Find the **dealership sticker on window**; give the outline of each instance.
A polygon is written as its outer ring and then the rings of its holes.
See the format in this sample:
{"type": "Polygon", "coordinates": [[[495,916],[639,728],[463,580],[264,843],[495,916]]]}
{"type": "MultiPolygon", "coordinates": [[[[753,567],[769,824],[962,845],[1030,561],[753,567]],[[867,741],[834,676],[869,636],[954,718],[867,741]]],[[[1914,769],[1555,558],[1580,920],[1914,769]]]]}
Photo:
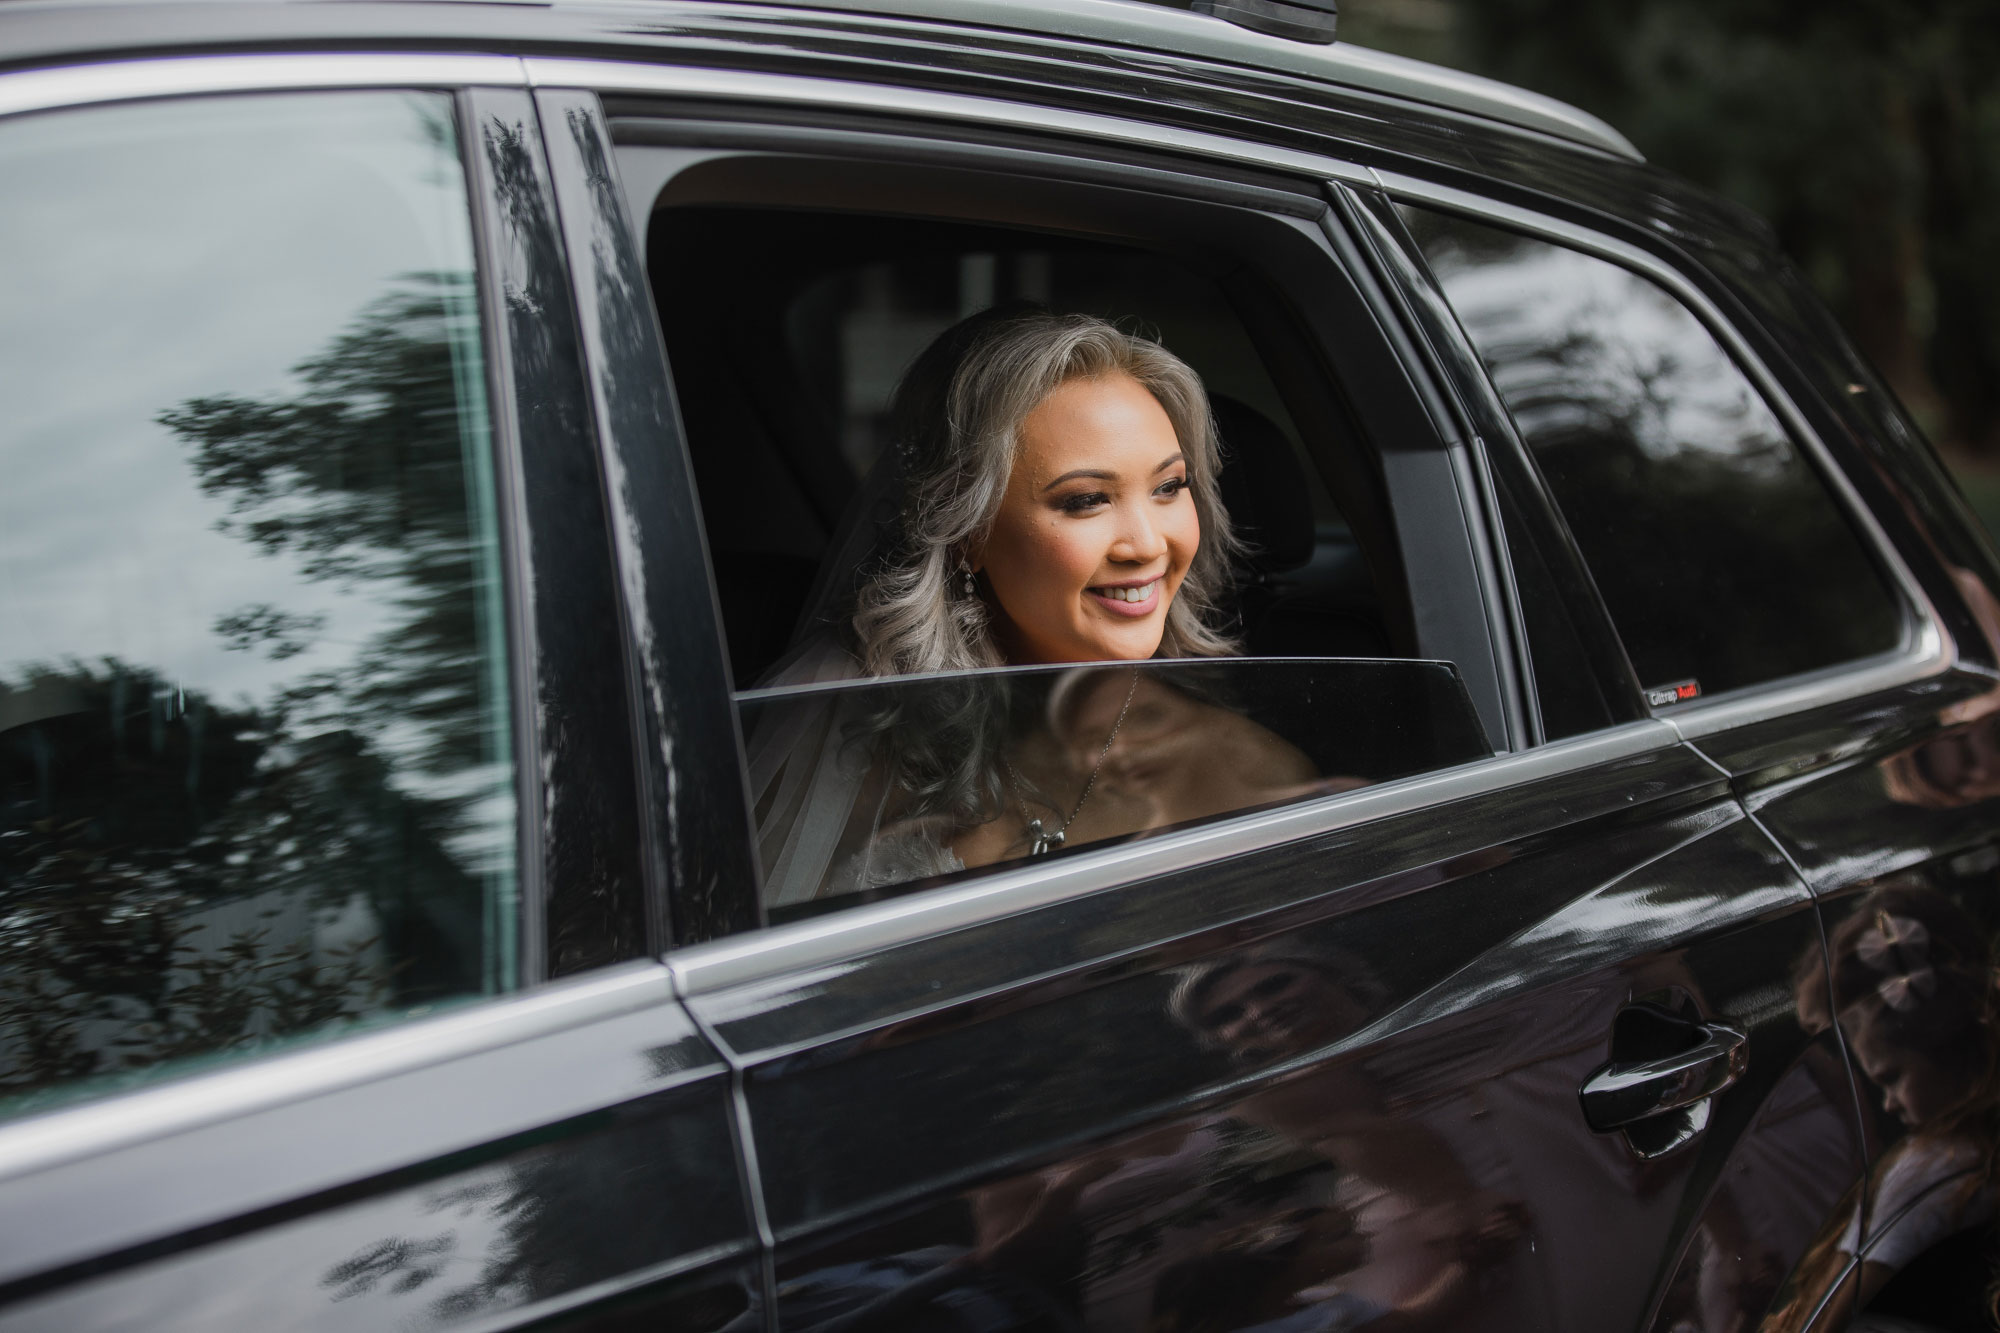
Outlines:
{"type": "Polygon", "coordinates": [[[1698,681],[1691,679],[1659,687],[1651,687],[1646,690],[1647,702],[1655,708],[1689,701],[1698,697],[1701,691],[1698,681]]]}

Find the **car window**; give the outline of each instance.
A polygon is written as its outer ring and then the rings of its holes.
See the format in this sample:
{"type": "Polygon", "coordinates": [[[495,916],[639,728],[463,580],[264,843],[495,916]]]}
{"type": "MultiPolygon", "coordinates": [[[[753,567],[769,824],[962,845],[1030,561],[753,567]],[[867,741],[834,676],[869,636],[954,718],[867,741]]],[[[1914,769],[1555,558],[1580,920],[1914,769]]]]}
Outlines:
{"type": "MultiPolygon", "coordinates": [[[[1100,317],[1161,342],[1199,372],[1209,395],[1223,451],[1221,497],[1247,549],[1231,588],[1232,618],[1246,652],[1268,656],[1399,656],[1411,650],[1377,572],[1388,564],[1362,541],[1349,511],[1375,503],[1358,486],[1338,497],[1310,451],[1290,399],[1305,396],[1273,374],[1239,292],[1181,258],[1101,241],[900,218],[856,218],[703,205],[662,207],[653,216],[650,245],[657,299],[685,422],[734,678],[740,688],[771,682],[773,668],[839,608],[867,549],[891,469],[881,466],[893,390],[926,344],[966,315],[1017,300],[1100,317]],[[688,254],[734,257],[741,262],[687,264],[688,254]]],[[[1317,444],[1352,458],[1361,452],[1350,430],[1320,422],[1317,444]]],[[[1298,343],[1296,331],[1264,334],[1298,343]]]]}
{"type": "Polygon", "coordinates": [[[7,294],[0,316],[0,785],[0,1108],[19,1112],[76,1093],[514,985],[515,822],[493,482],[469,215],[451,99],[447,95],[359,92],[230,98],[66,111],[0,121],[0,258],[7,294]]]}
{"type": "Polygon", "coordinates": [[[1895,649],[1903,632],[1896,601],[1850,520],[1754,386],[1696,317],[1659,285],[1621,266],[1562,246],[1420,207],[1407,207],[1405,218],[1511,413],[1590,568],[1649,702],[1657,708],[1895,649]]]}
{"type": "Polygon", "coordinates": [[[777,921],[900,891],[914,883],[1193,825],[1240,812],[1324,796],[1487,756],[1490,751],[1462,684],[1448,664],[1424,662],[1238,659],[983,670],[742,692],[737,698],[747,749],[767,915],[777,921]]]}
{"type": "Polygon", "coordinates": [[[1576,567],[1543,549],[1559,532],[1552,520],[1538,525],[1529,521],[1520,492],[1525,483],[1508,468],[1494,468],[1495,495],[1503,534],[1508,545],[1510,569],[1528,645],[1542,740],[1553,741],[1607,727],[1643,715],[1627,683],[1625,665],[1597,659],[1619,655],[1615,644],[1594,655],[1589,646],[1589,634],[1578,622],[1578,612],[1595,595],[1576,567]]]}

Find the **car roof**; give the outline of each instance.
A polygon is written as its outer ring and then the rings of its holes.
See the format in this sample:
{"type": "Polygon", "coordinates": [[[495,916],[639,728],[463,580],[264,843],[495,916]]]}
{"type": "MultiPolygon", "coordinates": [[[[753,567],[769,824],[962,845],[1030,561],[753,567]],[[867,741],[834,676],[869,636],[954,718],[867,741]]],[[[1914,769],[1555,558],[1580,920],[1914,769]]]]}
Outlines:
{"type": "MultiPolygon", "coordinates": [[[[783,22],[815,14],[937,26],[963,33],[978,29],[1122,53],[1128,64],[1144,64],[1147,54],[1159,56],[1163,75],[1179,61],[1201,60],[1226,82],[1229,67],[1355,95],[1419,105],[1500,128],[1519,130],[1634,162],[1645,160],[1629,140],[1602,120],[1565,103],[1501,82],[1350,44],[1317,45],[1259,34],[1220,19],[1151,0],[722,0],[690,8],[783,22]]],[[[488,28],[508,10],[524,19],[537,14],[561,22],[566,15],[599,23],[675,9],[652,0],[439,0],[409,6],[245,0],[0,0],[0,16],[61,15],[96,27],[89,33],[67,25],[39,34],[53,49],[0,51],[0,64],[86,47],[126,54],[159,44],[172,28],[119,38],[119,14],[205,12],[208,17],[167,43],[201,45],[228,26],[218,11],[457,10],[481,13],[488,28]]]]}
{"type": "Polygon", "coordinates": [[[1555,99],[1494,80],[1346,43],[1318,45],[1259,34],[1216,18],[1143,0],[782,0],[736,0],[743,8],[811,9],[914,18],[1021,31],[1221,61],[1425,104],[1538,132],[1635,161],[1644,157],[1624,135],[1596,116],[1555,99]]]}

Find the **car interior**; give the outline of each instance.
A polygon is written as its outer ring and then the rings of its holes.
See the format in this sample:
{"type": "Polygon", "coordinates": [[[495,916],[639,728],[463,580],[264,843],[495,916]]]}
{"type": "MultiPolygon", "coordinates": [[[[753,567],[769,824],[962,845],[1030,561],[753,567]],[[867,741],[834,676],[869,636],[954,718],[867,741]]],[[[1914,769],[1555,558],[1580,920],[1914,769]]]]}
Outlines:
{"type": "Polygon", "coordinates": [[[1214,208],[1179,210],[1170,201],[1132,191],[1024,181],[991,173],[758,154],[674,151],[632,173],[651,194],[648,263],[695,474],[736,686],[750,689],[790,650],[835,618],[870,548],[884,488],[869,485],[884,446],[889,404],[902,372],[929,341],[960,318],[1005,301],[1098,315],[1162,342],[1200,373],[1210,392],[1224,451],[1222,498],[1252,552],[1236,578],[1234,617],[1248,652],[1260,656],[1407,657],[1419,655],[1382,480],[1336,381],[1310,347],[1273,276],[1246,260],[1243,240],[1215,234],[1214,208]]]}

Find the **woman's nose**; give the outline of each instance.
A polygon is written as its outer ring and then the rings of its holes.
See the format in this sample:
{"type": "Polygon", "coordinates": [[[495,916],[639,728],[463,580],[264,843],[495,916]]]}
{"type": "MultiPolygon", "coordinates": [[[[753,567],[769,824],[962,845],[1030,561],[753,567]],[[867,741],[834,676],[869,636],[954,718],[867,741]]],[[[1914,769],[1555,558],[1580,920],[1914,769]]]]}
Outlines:
{"type": "Polygon", "coordinates": [[[1167,552],[1167,544],[1165,538],[1144,509],[1136,507],[1128,510],[1123,517],[1118,535],[1109,553],[1112,559],[1123,562],[1144,563],[1156,560],[1167,552]]]}

